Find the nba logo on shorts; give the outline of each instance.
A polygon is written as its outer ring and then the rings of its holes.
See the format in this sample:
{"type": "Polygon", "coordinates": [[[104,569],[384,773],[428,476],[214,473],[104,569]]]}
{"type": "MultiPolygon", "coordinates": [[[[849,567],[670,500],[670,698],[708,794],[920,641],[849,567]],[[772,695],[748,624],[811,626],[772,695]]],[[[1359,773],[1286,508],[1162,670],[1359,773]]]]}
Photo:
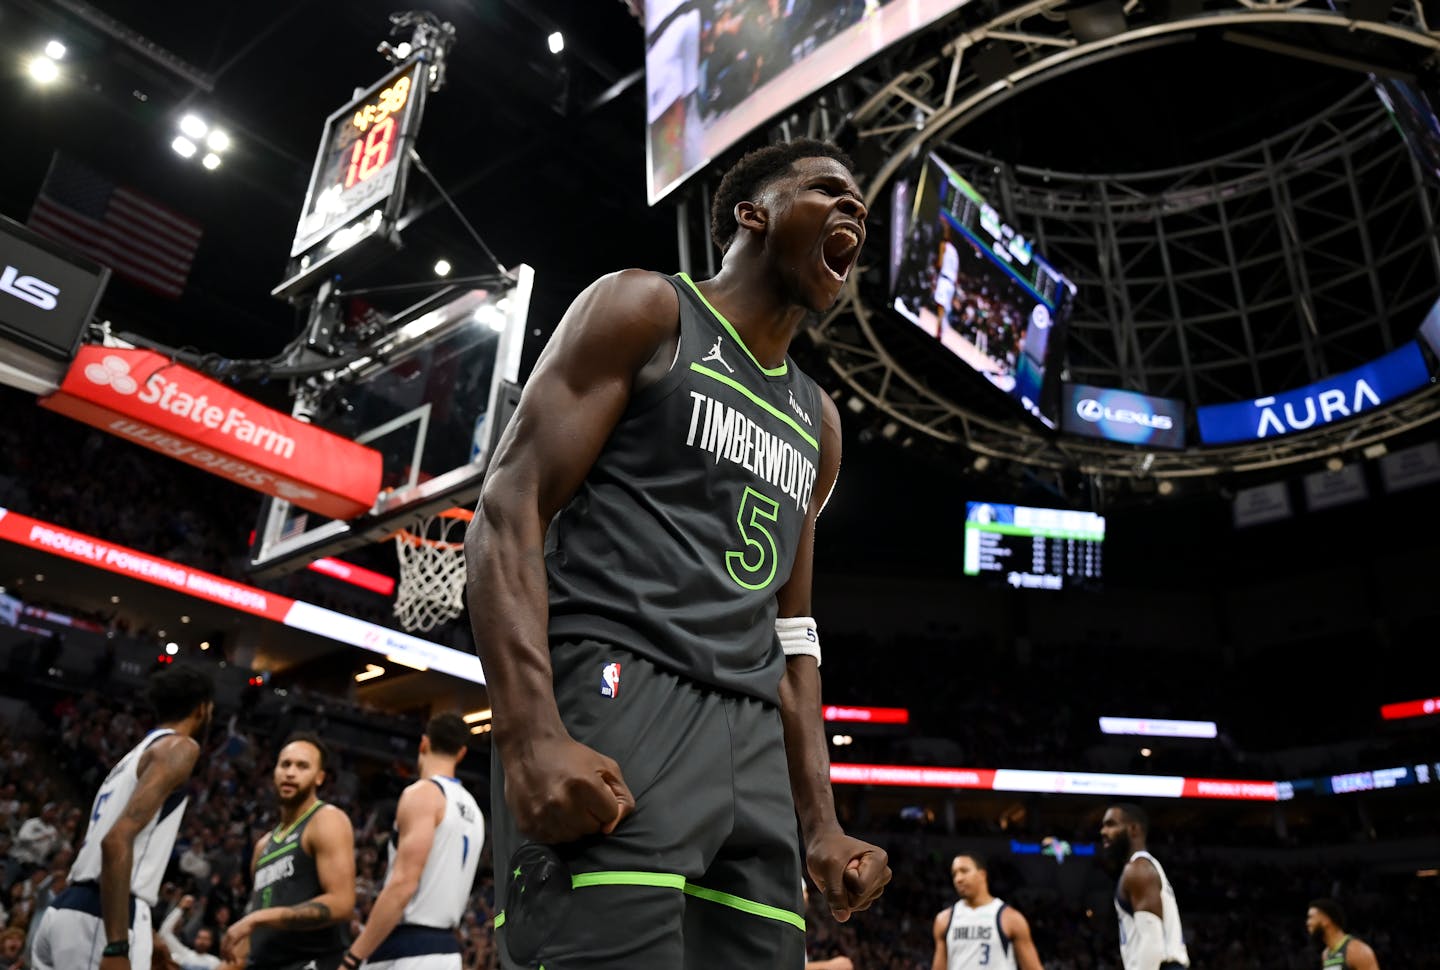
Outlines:
{"type": "Polygon", "coordinates": [[[602,682],[600,689],[602,696],[613,698],[618,696],[621,665],[615,662],[610,662],[603,667],[601,676],[602,682]]]}

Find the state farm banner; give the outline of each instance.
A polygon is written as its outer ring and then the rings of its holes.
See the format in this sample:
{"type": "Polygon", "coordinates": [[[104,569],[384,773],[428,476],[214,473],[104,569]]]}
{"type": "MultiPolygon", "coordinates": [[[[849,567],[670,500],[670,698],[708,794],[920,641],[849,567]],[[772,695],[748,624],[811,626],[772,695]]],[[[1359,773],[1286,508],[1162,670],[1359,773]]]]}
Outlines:
{"type": "Polygon", "coordinates": [[[205,376],[152,351],[82,345],[58,391],[39,400],[43,406],[209,472],[331,518],[353,518],[372,507],[381,484],[382,458],[378,451],[273,410],[205,376]]]}

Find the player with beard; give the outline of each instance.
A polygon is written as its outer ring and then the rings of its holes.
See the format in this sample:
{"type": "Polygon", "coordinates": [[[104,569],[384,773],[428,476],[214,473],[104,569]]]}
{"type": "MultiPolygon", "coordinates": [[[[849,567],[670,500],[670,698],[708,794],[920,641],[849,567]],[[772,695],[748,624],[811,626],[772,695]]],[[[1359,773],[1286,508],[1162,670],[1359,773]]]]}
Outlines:
{"type": "Polygon", "coordinates": [[[1168,970],[1190,966],[1174,889],[1159,862],[1146,849],[1149,816],[1139,806],[1127,803],[1111,805],[1103,816],[1101,828],[1102,851],[1109,867],[1120,872],[1115,901],[1120,930],[1120,944],[1123,970],[1168,970]]]}
{"type": "Polygon", "coordinates": [[[1306,928],[1314,941],[1322,946],[1322,968],[1333,968],[1337,970],[1379,970],[1377,959],[1373,950],[1369,945],[1345,932],[1344,927],[1346,921],[1343,909],[1334,899],[1312,900],[1307,911],[1306,928]]]}
{"type": "Polygon", "coordinates": [[[960,853],[951,862],[952,883],[959,897],[957,903],[936,915],[933,926],[935,946],[931,970],[973,970],[992,967],[1003,970],[1043,970],[1027,919],[1012,906],[991,895],[988,884],[988,867],[985,859],[976,853],[960,853]]]}
{"type": "Polygon", "coordinates": [[[36,932],[31,965],[36,970],[150,970],[153,941],[151,915],[188,800],[181,788],[191,775],[213,714],[214,684],[209,676],[190,667],[170,667],[151,674],[146,695],[159,724],[114,766],[95,796],[87,833],[68,875],[68,885],[45,911],[36,932]]]}
{"type": "Polygon", "coordinates": [[[869,906],[891,876],[884,850],[845,835],[836,819],[820,708],[819,637],[810,609],[814,524],[838,474],[841,437],[836,405],[787,355],[800,324],[834,304],[864,242],[866,209],[845,156],[834,146],[805,139],[752,151],[723,177],[712,206],[713,239],[724,254],[720,274],[703,282],[630,269],[601,279],[576,298],[547,346],[497,449],[466,544],[470,613],[494,711],[492,805],[502,966],[692,970],[699,967],[794,968],[804,964],[801,858],[837,920],[869,906]]]}
{"type": "Polygon", "coordinates": [[[226,931],[221,950],[227,960],[237,960],[248,945],[248,970],[338,970],[348,943],[346,926],[355,908],[355,854],[353,826],[345,812],[318,799],[317,790],[324,780],[328,752],[319,738],[306,732],[291,735],[279,752],[273,776],[281,812],[277,828],[256,843],[252,864],[252,896],[249,912],[226,931]]]}

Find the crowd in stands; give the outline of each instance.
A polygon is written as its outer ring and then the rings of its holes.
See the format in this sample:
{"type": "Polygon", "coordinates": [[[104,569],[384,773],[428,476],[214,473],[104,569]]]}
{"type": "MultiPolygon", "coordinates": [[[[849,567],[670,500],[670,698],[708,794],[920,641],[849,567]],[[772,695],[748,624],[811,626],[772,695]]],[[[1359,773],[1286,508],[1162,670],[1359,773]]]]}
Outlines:
{"type": "MultiPolygon", "coordinates": [[[[1383,964],[1440,968],[1440,956],[1425,953],[1425,913],[1440,911],[1440,882],[1347,867],[1326,869],[1312,862],[1220,862],[1191,830],[1158,832],[1152,844],[1177,886],[1194,966],[1242,969],[1311,967],[1318,955],[1303,933],[1304,908],[1311,897],[1339,895],[1352,913],[1353,929],[1374,946],[1383,964]]],[[[70,864],[84,835],[85,806],[109,769],[149,727],[144,713],[102,694],[59,692],[49,695],[30,690],[25,701],[8,699],[9,723],[0,740],[0,970],[24,967],[27,940],[45,906],[64,888],[70,864]]],[[[305,719],[304,712],[283,722],[233,713],[212,728],[203,757],[188,787],[189,804],[154,918],[181,970],[214,970],[217,942],[247,904],[250,848],[277,820],[270,779],[277,730],[305,719]]],[[[948,881],[949,847],[935,832],[872,832],[890,853],[895,877],[879,904],[842,925],[829,918],[817,893],[810,900],[808,945],[813,959],[844,956],[862,970],[926,970],[932,961],[932,918],[954,899],[948,881]]],[[[1116,970],[1118,949],[1108,874],[1092,871],[1083,898],[1023,879],[1013,862],[991,859],[991,888],[1029,918],[1041,956],[1050,970],[1116,970]]],[[[410,755],[389,760],[342,749],[320,795],[349,812],[356,831],[358,907],[352,929],[358,932],[383,881],[394,797],[414,776],[410,755]]],[[[484,857],[461,927],[465,970],[490,970],[496,963],[492,869],[484,857]]],[[[1071,858],[1070,866],[1094,864],[1071,858]]]]}

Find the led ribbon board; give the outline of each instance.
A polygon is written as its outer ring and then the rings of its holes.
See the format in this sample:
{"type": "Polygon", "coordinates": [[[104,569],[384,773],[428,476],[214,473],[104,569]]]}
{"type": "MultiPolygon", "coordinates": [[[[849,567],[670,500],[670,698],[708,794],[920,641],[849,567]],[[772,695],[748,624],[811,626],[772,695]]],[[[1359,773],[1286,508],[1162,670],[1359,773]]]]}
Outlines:
{"type": "Polygon", "coordinates": [[[1208,445],[1228,444],[1282,436],[1321,427],[1388,404],[1423,387],[1429,381],[1429,372],[1418,344],[1412,340],[1369,363],[1307,386],[1252,400],[1197,408],[1196,413],[1201,441],[1208,445]]]}

